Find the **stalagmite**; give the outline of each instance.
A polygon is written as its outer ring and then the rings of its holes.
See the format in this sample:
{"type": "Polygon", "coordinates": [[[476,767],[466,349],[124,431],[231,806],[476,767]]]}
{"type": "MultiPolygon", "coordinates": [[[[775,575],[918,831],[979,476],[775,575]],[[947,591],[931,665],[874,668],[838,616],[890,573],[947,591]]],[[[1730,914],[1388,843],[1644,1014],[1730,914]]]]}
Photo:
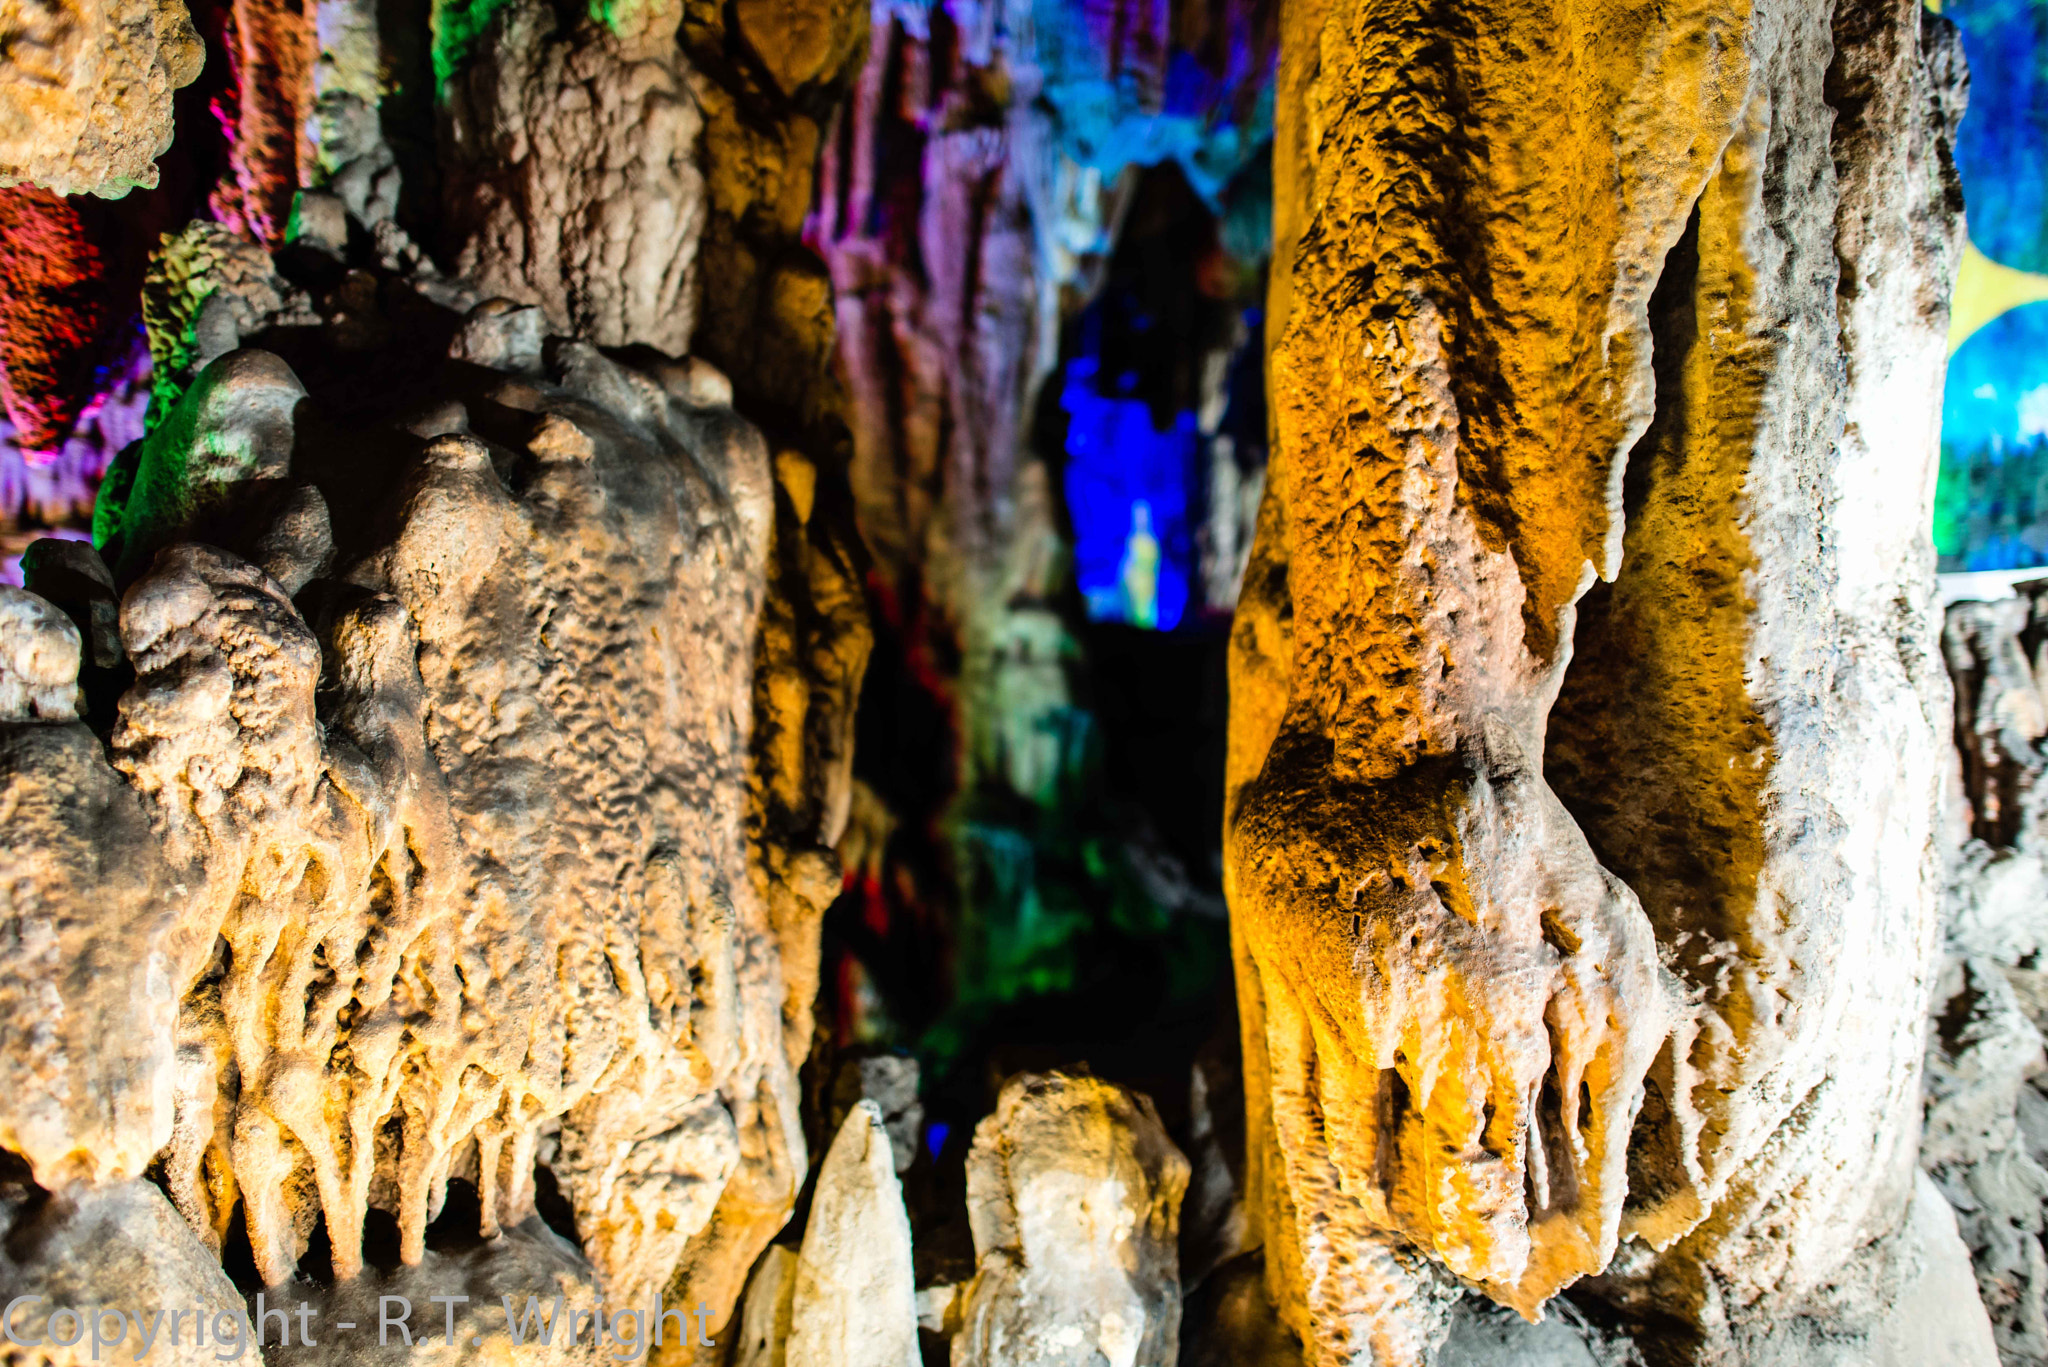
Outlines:
{"type": "Polygon", "coordinates": [[[786,1367],[799,1254],[794,1250],[779,1244],[771,1245],[755,1266],[743,1297],[732,1349],[734,1367],[786,1367]]]}
{"type": "Polygon", "coordinates": [[[1005,1085],[994,1113],[978,1124],[968,1170],[968,1202],[977,1259],[976,1278],[965,1288],[951,1360],[955,1367],[1161,1367],[1177,1360],[1181,1302],[1176,1249],[1179,1207],[1188,1181],[1188,1162],[1168,1139],[1149,1099],[1091,1077],[1056,1074],[1018,1076],[1005,1085]]]}
{"type": "Polygon", "coordinates": [[[889,1136],[879,1105],[864,1098],[853,1105],[822,1165],[795,1273],[785,1360],[789,1367],[916,1367],[920,1361],[909,1221],[904,1208],[889,1136]]]}
{"type": "Polygon", "coordinates": [[[1233,909],[1253,1132],[1251,1198],[1276,1302],[1316,1364],[1427,1361],[1459,1279],[1529,1316],[1574,1279],[1608,1271],[1604,1290],[1707,1358],[1872,1333],[1904,1265],[1921,1016],[1936,920],[1936,716],[1925,513],[1955,215],[1942,172],[1952,109],[1931,85],[1914,7],[1679,7],[1627,18],[1574,6],[1481,3],[1427,16],[1372,0],[1334,0],[1285,15],[1275,169],[1277,243],[1269,334],[1277,443],[1234,638],[1226,882],[1233,909]]]}
{"type": "MultiPolygon", "coordinates": [[[[536,1367],[1393,1367],[1992,1367],[2048,1367],[2048,581],[1935,617],[1927,519],[1960,203],[1953,145],[1966,89],[1954,30],[1911,0],[874,0],[0,0],[0,578],[0,732],[0,1295],[7,1331],[53,1328],[51,1308],[206,1311],[217,1342],[142,1352],[158,1361],[536,1367]],[[321,1330],[237,1354],[227,1332],[303,1299],[321,1330]],[[873,614],[888,648],[864,695],[873,614]]],[[[112,1337],[7,1344],[10,1367],[138,1359],[139,1315],[112,1337]]]]}

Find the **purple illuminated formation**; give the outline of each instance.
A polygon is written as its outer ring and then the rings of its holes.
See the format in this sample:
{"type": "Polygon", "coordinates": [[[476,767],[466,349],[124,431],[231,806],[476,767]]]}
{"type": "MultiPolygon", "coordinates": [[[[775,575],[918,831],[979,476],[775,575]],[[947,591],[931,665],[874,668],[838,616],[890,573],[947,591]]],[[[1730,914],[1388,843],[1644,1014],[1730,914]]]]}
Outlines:
{"type": "Polygon", "coordinates": [[[66,437],[53,448],[24,448],[12,423],[0,418],[0,582],[20,585],[19,558],[27,542],[45,534],[87,540],[97,487],[110,462],[125,446],[141,438],[150,395],[151,359],[138,327],[118,361],[94,374],[91,396],[66,437]]]}

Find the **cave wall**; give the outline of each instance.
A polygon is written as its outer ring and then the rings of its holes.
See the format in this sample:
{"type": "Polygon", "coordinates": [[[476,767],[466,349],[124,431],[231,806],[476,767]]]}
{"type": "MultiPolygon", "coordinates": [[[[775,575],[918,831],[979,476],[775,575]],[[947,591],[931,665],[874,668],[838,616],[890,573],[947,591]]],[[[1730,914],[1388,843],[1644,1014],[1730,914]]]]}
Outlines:
{"type": "Polygon", "coordinates": [[[303,1275],[331,1318],[383,1289],[565,1292],[702,1310],[720,1353],[664,1344],[664,1361],[818,1362],[986,1361],[1493,1362],[1555,1352],[1658,1362],[1987,1362],[1972,1273],[2008,1362],[2042,1351],[2041,1205],[2031,616],[1950,613],[1963,827],[1940,823],[1950,704],[1930,605],[1935,413],[1960,208],[1951,159],[1963,77],[1951,29],[1911,7],[1255,4],[402,3],[207,1],[30,14],[0,59],[0,509],[26,590],[0,589],[0,771],[8,817],[0,1195],[7,1283],[59,1293],[115,1272],[222,1304],[303,1275]],[[1193,687],[1234,606],[1222,860],[1245,1065],[1213,1046],[1202,947],[1224,940],[1209,840],[1162,839],[1103,738],[1193,687]],[[1186,621],[1089,538],[1130,516],[1154,442],[1187,452],[1186,621]],[[956,1066],[922,1125],[910,1048],[956,1066]]]}

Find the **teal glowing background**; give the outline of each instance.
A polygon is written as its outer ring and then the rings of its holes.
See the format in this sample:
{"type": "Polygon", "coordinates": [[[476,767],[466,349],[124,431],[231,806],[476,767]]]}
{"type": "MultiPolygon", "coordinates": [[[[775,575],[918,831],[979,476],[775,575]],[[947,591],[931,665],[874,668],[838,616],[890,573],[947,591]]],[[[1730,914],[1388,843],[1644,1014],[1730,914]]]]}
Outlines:
{"type": "Polygon", "coordinates": [[[1957,137],[1956,156],[1964,188],[1970,244],[1957,284],[1950,365],[1944,400],[1941,467],[1933,532],[1943,571],[2013,569],[2048,564],[2048,330],[2048,249],[2048,0],[1947,0],[1941,11],[1960,28],[1971,77],[1969,104],[1957,137]]]}

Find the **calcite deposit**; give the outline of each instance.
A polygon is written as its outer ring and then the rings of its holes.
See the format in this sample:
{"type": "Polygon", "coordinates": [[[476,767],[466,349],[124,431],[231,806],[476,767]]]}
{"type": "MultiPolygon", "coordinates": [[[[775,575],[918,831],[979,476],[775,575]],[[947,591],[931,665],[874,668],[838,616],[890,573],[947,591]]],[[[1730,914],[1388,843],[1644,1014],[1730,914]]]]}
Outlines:
{"type": "Polygon", "coordinates": [[[118,197],[134,186],[154,186],[159,176],[153,160],[168,149],[172,138],[171,95],[198,75],[205,53],[183,0],[12,0],[0,13],[0,188],[30,183],[63,195],[97,193],[118,197]]]}
{"type": "Polygon", "coordinates": [[[1485,4],[1430,18],[1342,0],[1285,14],[1275,157],[1276,254],[1269,335],[1277,444],[1235,633],[1226,885],[1232,900],[1253,1134],[1251,1202],[1275,1299],[1314,1363],[1427,1361],[1459,1279],[1529,1316],[1574,1279],[1606,1271],[1603,1292],[1709,1359],[1846,1351],[1896,1293],[1910,1195],[1921,1020],[1937,925],[1940,674],[1930,627],[1927,525],[1945,288],[1955,249],[1946,30],[1908,5],[1659,9],[1654,18],[1485,4]]]}
{"type": "Polygon", "coordinates": [[[0,191],[0,321],[0,403],[19,443],[39,463],[47,464],[89,400],[88,384],[92,370],[121,321],[109,286],[102,247],[79,208],[60,195],[29,186],[0,191]]]}
{"type": "Polygon", "coordinates": [[[460,244],[459,269],[487,292],[528,299],[541,306],[552,328],[610,347],[639,343],[676,354],[689,350],[696,314],[696,255],[705,207],[697,156],[701,117],[689,91],[690,69],[675,39],[682,8],[678,4],[619,5],[608,23],[592,17],[564,32],[555,7],[538,2],[510,5],[499,14],[480,55],[451,86],[447,232],[460,244]]]}
{"type": "Polygon", "coordinates": [[[957,1367],[1081,1367],[1095,1363],[1171,1363],[1179,1353],[1180,1292],[1176,1250],[1179,1209],[1188,1181],[1188,1162],[1168,1138],[1149,1099],[1091,1077],[1055,1073],[1014,1077],[1004,1086],[994,1113],[978,1124],[968,1166],[968,1207],[977,1257],[976,1276],[961,1290],[951,1362],[957,1367]]]}
{"type": "MultiPolygon", "coordinates": [[[[254,1313],[257,1293],[370,1327],[402,1297],[415,1342],[265,1344],[261,1360],[754,1367],[1960,1367],[2048,1363],[2048,700],[2039,671],[2048,593],[1934,612],[1927,513],[1959,203],[1950,152],[1966,84],[1950,28],[1910,2],[1385,0],[757,0],[579,4],[492,0],[0,0],[0,530],[24,587],[0,587],[0,1295],[254,1313]],[[1224,619],[1233,610],[1225,772],[1186,757],[1222,730],[1224,619]],[[502,1296],[557,1319],[539,1347],[505,1319],[502,1296]],[[873,616],[889,638],[864,696],[873,616]]],[[[19,1345],[22,1366],[92,1361],[90,1344],[19,1345]]]]}
{"type": "Polygon", "coordinates": [[[207,197],[210,215],[233,231],[271,250],[283,245],[290,231],[295,198],[313,164],[309,135],[315,90],[312,76],[319,51],[318,26],[321,6],[297,0],[232,0],[200,10],[214,59],[223,68],[214,74],[221,87],[210,102],[223,137],[224,172],[207,197]]]}
{"type": "Polygon", "coordinates": [[[853,1106],[823,1161],[793,1276],[784,1360],[790,1367],[916,1367],[920,1363],[910,1227],[897,1180],[892,1145],[879,1106],[865,1098],[853,1106]]]}
{"type": "Polygon", "coordinates": [[[494,350],[504,370],[460,363],[438,407],[353,426],[343,448],[289,364],[272,353],[237,349],[206,366],[140,450],[104,547],[123,573],[119,642],[136,680],[121,698],[109,755],[69,716],[79,632],[61,612],[16,589],[6,628],[13,711],[8,884],[22,957],[9,981],[40,1003],[11,1015],[96,1027],[102,1004],[137,1022],[130,1049],[56,1039],[7,1056],[29,1072],[10,1091],[4,1130],[47,1188],[138,1175],[156,1154],[179,1210],[217,1248],[237,1207],[261,1279],[289,1278],[317,1226],[342,1281],[363,1268],[365,1215],[374,1207],[396,1217],[400,1259],[418,1263],[452,1177],[475,1186],[486,1239],[533,1217],[537,1154],[572,1211],[594,1282],[621,1304],[655,1297],[735,1185],[790,1201],[806,1163],[782,1021],[784,986],[745,839],[751,682],[774,493],[765,444],[689,363],[628,370],[580,342],[542,340],[518,310],[485,304],[456,336],[465,355],[494,350]],[[390,473],[367,487],[344,472],[367,458],[390,473]],[[181,539],[204,526],[217,545],[181,539]]]}

